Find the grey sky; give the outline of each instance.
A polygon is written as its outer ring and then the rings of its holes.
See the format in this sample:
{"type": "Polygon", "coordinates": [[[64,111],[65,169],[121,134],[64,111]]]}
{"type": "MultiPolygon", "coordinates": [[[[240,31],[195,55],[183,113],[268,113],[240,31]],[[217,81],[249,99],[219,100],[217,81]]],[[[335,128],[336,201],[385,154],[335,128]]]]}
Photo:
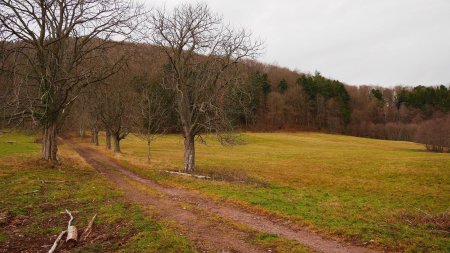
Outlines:
{"type": "MultiPolygon", "coordinates": [[[[304,72],[313,72],[318,69],[323,75],[340,80],[349,84],[377,84],[385,86],[391,86],[399,84],[418,85],[450,84],[450,0],[238,0],[221,1],[217,0],[206,0],[213,11],[223,14],[225,20],[234,25],[250,29],[255,36],[265,40],[265,53],[259,60],[304,72]]],[[[184,1],[178,0],[146,0],[149,5],[171,7],[184,1]]]]}

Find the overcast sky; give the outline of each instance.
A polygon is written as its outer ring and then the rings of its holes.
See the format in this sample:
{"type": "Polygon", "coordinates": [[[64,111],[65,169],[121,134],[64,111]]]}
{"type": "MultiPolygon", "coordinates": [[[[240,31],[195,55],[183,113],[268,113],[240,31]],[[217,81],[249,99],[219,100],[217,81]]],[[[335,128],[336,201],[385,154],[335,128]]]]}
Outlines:
{"type": "MultiPolygon", "coordinates": [[[[422,85],[450,84],[450,0],[227,0],[206,0],[212,10],[223,15],[227,22],[250,29],[254,35],[265,41],[264,55],[258,60],[268,63],[272,63],[295,70],[312,73],[317,69],[325,76],[337,79],[348,84],[374,84],[389,86],[400,84],[407,85],[422,85]]],[[[184,1],[174,0],[144,0],[150,5],[172,7],[184,1]]]]}

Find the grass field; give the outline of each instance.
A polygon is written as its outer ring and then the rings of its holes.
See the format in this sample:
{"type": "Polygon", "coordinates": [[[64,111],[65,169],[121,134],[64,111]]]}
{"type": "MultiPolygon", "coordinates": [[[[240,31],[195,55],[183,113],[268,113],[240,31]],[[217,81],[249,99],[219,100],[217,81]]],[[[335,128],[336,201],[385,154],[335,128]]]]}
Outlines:
{"type": "Polygon", "coordinates": [[[168,176],[159,171],[163,169],[182,169],[183,141],[179,136],[172,135],[159,138],[153,145],[153,161],[151,165],[146,165],[146,143],[132,136],[122,142],[122,154],[116,155],[117,159],[124,161],[136,172],[164,183],[195,189],[213,196],[293,219],[302,224],[331,237],[338,237],[360,244],[373,244],[377,247],[397,251],[450,251],[449,233],[450,229],[450,155],[425,152],[423,146],[414,143],[386,141],[335,135],[312,133],[246,133],[238,137],[246,144],[229,147],[223,147],[211,138],[207,138],[207,145],[196,144],[198,173],[211,175],[216,180],[208,181],[168,176]]]}
{"type": "Polygon", "coordinates": [[[76,211],[74,223],[81,232],[95,213],[98,214],[93,232],[90,237],[89,241],[78,245],[72,252],[195,252],[194,245],[178,233],[172,227],[152,218],[152,210],[147,210],[124,201],[121,193],[114,189],[112,183],[84,163],[74,151],[64,145],[59,147],[62,164],[53,166],[39,160],[40,145],[33,142],[36,137],[13,133],[0,135],[0,252],[47,252],[57,235],[66,228],[68,219],[67,215],[63,213],[65,209],[76,211]],[[8,144],[7,141],[17,141],[13,144],[8,144]]]}
{"type": "MultiPolygon", "coordinates": [[[[146,144],[131,135],[121,143],[123,153],[113,156],[139,175],[155,179],[162,183],[194,189],[225,201],[230,201],[254,210],[289,218],[322,234],[347,240],[357,244],[371,244],[376,247],[389,250],[419,252],[425,251],[450,252],[450,155],[425,152],[421,145],[405,142],[384,141],[344,136],[313,133],[245,133],[239,137],[243,144],[224,148],[212,138],[207,138],[207,145],[197,144],[197,157],[198,173],[212,176],[214,180],[201,180],[167,175],[160,171],[168,169],[177,170],[182,168],[183,140],[179,135],[170,135],[158,138],[152,148],[153,161],[149,166],[146,162],[146,144]]],[[[125,251],[134,252],[145,251],[188,252],[195,251],[192,243],[175,232],[171,225],[154,219],[150,210],[125,202],[120,192],[114,190],[112,184],[87,165],[66,145],[60,145],[62,164],[54,167],[38,161],[40,145],[35,143],[35,136],[13,133],[0,135],[0,216],[8,218],[0,220],[0,248],[19,247],[42,249],[42,245],[50,245],[56,234],[67,225],[67,217],[60,213],[66,208],[80,212],[77,216],[77,225],[83,228],[93,214],[98,213],[96,237],[106,233],[107,237],[76,247],[79,252],[100,251],[125,251]],[[64,180],[64,183],[42,183],[41,180],[64,180]],[[13,145],[6,141],[17,141],[13,145]]],[[[257,240],[259,245],[272,244],[276,237],[262,234],[257,240]]],[[[100,146],[98,150],[109,155],[114,155],[100,146]]],[[[80,139],[83,145],[93,146],[80,139]]]]}

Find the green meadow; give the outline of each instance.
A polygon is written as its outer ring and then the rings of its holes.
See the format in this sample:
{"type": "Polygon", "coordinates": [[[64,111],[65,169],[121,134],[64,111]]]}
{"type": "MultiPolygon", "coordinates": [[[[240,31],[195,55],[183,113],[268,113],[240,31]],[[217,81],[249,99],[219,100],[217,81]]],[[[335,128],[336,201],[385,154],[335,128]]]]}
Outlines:
{"type": "MultiPolygon", "coordinates": [[[[163,170],[181,170],[183,158],[183,139],[177,135],[162,136],[155,141],[152,147],[152,164],[146,164],[147,154],[146,143],[131,135],[122,142],[122,154],[116,155],[116,159],[124,161],[130,169],[144,176],[155,179],[163,183],[194,189],[226,201],[230,201],[263,212],[270,213],[294,220],[298,223],[326,235],[362,244],[372,244],[380,249],[410,251],[450,251],[449,231],[450,183],[450,155],[426,152],[422,145],[409,142],[387,141],[328,134],[310,133],[245,133],[238,136],[239,145],[229,146],[222,146],[213,137],[207,137],[205,145],[197,142],[196,149],[197,173],[211,176],[214,180],[202,180],[168,175],[161,172],[163,170]]],[[[100,145],[99,150],[105,149],[100,145]]]]}
{"type": "MultiPolygon", "coordinates": [[[[133,171],[164,184],[196,190],[219,200],[236,204],[254,211],[281,217],[328,237],[344,240],[360,245],[370,245],[381,250],[419,252],[423,251],[450,252],[449,228],[450,172],[450,155],[426,152],[423,146],[415,143],[387,141],[317,133],[245,133],[238,135],[238,145],[222,146],[211,136],[205,137],[206,143],[202,144],[198,141],[196,147],[197,174],[210,175],[211,181],[165,174],[162,170],[181,170],[183,165],[183,139],[178,135],[159,136],[152,145],[152,162],[147,164],[147,144],[130,134],[122,143],[122,153],[114,155],[111,151],[105,150],[102,143],[97,149],[103,153],[112,156],[133,171]]],[[[66,145],[60,145],[62,163],[55,167],[39,160],[40,145],[35,143],[36,136],[16,133],[0,135],[0,175],[1,213],[22,221],[21,233],[37,238],[36,249],[48,242],[50,236],[58,233],[67,224],[67,217],[54,215],[67,208],[79,210],[79,222],[87,222],[94,213],[98,213],[99,233],[106,233],[117,225],[120,229],[111,239],[85,245],[78,250],[149,251],[196,251],[190,241],[174,232],[172,227],[154,218],[150,210],[124,202],[121,195],[107,179],[97,176],[97,172],[91,168],[66,145]],[[45,184],[41,180],[68,181],[60,184],[45,184]]],[[[9,231],[1,231],[0,244],[16,239],[9,231]]],[[[272,235],[258,238],[260,246],[273,241],[272,235]]],[[[83,145],[96,148],[85,139],[80,141],[83,145]]]]}

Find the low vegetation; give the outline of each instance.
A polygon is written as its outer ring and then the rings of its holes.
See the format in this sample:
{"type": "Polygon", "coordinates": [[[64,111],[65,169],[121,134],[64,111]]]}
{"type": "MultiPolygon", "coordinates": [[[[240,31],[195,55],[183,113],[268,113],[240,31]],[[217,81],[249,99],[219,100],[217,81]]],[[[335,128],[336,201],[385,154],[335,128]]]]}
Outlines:
{"type": "MultiPolygon", "coordinates": [[[[450,158],[447,154],[427,153],[421,145],[408,142],[397,142],[315,133],[247,133],[240,136],[240,141],[246,144],[230,147],[223,147],[212,138],[207,138],[207,145],[197,145],[198,159],[198,173],[213,176],[212,181],[172,176],[160,172],[164,169],[180,170],[183,166],[183,140],[177,136],[171,135],[158,138],[154,144],[152,164],[147,165],[146,144],[135,137],[130,137],[123,142],[123,154],[116,154],[115,157],[136,172],[164,183],[195,189],[215,197],[242,205],[264,213],[270,213],[292,219],[314,230],[361,244],[373,244],[377,247],[391,250],[412,251],[448,251],[450,247],[448,236],[450,226],[448,198],[450,200],[450,158]]],[[[110,154],[102,147],[98,147],[101,151],[110,154]]]]}

